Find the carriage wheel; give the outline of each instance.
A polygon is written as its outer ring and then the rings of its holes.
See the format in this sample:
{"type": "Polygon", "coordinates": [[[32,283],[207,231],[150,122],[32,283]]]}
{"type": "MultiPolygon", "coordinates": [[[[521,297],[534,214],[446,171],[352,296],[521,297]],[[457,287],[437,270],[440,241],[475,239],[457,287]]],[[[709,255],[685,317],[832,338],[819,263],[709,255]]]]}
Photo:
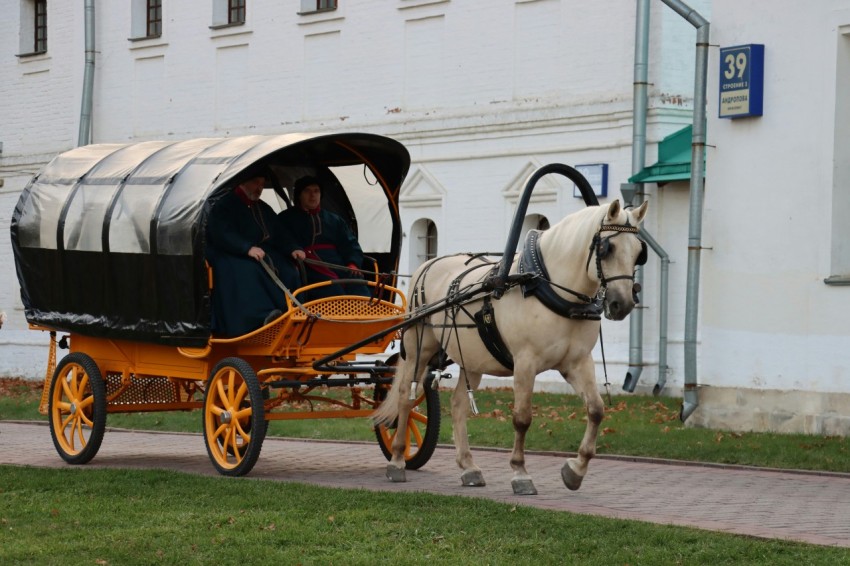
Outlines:
{"type": "MultiPolygon", "coordinates": [[[[414,402],[407,424],[407,436],[404,455],[406,463],[405,468],[413,470],[418,469],[425,465],[433,454],[438,442],[440,426],[440,402],[439,391],[432,387],[434,379],[430,374],[425,380],[419,395],[414,402]]],[[[392,456],[391,449],[393,440],[397,432],[397,426],[378,425],[374,428],[380,448],[387,460],[391,460],[392,456]]],[[[382,402],[386,397],[389,386],[377,384],[374,391],[374,400],[382,402]]]]}
{"type": "Polygon", "coordinates": [[[263,396],[256,373],[248,363],[239,358],[231,357],[223,360],[215,366],[207,383],[204,403],[203,424],[205,442],[208,454],[218,472],[227,476],[241,476],[251,471],[259,456],[267,428],[264,418],[263,396]]]}
{"type": "Polygon", "coordinates": [[[55,447],[60,456],[70,464],[85,464],[93,458],[100,448],[105,430],[106,418],[106,387],[100,371],[93,359],[86,354],[75,352],[65,356],[55,371],[51,381],[49,393],[49,414],[51,435],[55,447]]]}

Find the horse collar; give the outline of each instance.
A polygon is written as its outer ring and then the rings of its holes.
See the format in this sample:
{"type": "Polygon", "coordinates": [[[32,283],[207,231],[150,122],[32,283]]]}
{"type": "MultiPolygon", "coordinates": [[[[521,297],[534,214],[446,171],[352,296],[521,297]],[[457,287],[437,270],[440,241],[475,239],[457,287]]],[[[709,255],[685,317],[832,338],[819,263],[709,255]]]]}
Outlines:
{"type": "Polygon", "coordinates": [[[581,302],[568,301],[556,293],[552,286],[539,245],[540,231],[530,230],[527,236],[518,263],[518,271],[522,274],[532,274],[536,276],[520,284],[524,297],[531,295],[535,297],[545,306],[558,315],[571,319],[592,320],[600,320],[603,309],[604,292],[592,299],[585,295],[563,287],[558,287],[577,297],[581,302]]]}

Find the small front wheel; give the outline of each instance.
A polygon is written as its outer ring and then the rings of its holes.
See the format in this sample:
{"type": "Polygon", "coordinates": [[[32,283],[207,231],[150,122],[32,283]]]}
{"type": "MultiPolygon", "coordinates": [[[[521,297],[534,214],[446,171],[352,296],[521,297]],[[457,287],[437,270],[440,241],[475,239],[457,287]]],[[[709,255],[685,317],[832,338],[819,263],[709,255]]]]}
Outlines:
{"type": "Polygon", "coordinates": [[[85,464],[95,456],[101,445],[105,431],[106,417],[106,387],[98,366],[90,356],[80,352],[75,352],[65,356],[55,371],[50,384],[48,410],[52,440],[59,455],[70,464],[85,464]]]}
{"type": "MultiPolygon", "coordinates": [[[[439,439],[440,423],[440,402],[439,391],[433,387],[434,379],[431,375],[423,381],[422,388],[414,403],[408,418],[404,455],[406,469],[415,470],[425,465],[434,453],[439,439]]],[[[375,426],[376,438],[383,454],[390,461],[392,457],[392,444],[397,432],[397,423],[393,423],[388,426],[383,424],[375,426]]],[[[383,401],[386,397],[389,386],[376,384],[374,394],[375,401],[383,401]]]]}
{"type": "Polygon", "coordinates": [[[251,471],[259,456],[267,429],[264,414],[263,396],[256,373],[250,365],[240,358],[232,357],[223,360],[215,366],[206,385],[203,416],[204,439],[209,457],[219,473],[228,476],[241,476],[251,471]]]}

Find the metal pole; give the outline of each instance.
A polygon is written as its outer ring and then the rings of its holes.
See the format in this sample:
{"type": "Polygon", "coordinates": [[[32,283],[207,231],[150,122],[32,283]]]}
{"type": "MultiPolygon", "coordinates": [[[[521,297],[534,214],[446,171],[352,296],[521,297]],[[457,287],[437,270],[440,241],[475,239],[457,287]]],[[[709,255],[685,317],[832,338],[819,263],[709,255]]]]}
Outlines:
{"type": "Polygon", "coordinates": [[[85,65],[78,141],[78,146],[88,145],[91,141],[91,131],[93,90],[95,59],[95,15],[94,0],[84,0],[85,44],[85,65]]]}
{"type": "MultiPolygon", "coordinates": [[[[649,0],[638,0],[636,14],[635,57],[633,87],[633,131],[632,154],[632,175],[641,171],[646,163],[646,141],[648,94],[648,66],[650,5],[649,0]]],[[[633,310],[630,316],[629,363],[623,387],[624,391],[633,391],[643,371],[643,308],[639,307],[633,310]]],[[[635,192],[631,204],[639,207],[644,200],[643,186],[641,183],[635,192]]],[[[635,284],[643,286],[643,266],[638,266],[635,271],[635,284]]]]}
{"type": "Polygon", "coordinates": [[[695,83],[690,189],[688,257],[684,354],[685,360],[684,399],[680,415],[681,420],[685,421],[696,409],[699,403],[697,377],[697,347],[701,234],[704,188],[704,165],[706,134],[707,65],[710,27],[709,22],[680,0],[661,0],[697,28],[695,83]]]}

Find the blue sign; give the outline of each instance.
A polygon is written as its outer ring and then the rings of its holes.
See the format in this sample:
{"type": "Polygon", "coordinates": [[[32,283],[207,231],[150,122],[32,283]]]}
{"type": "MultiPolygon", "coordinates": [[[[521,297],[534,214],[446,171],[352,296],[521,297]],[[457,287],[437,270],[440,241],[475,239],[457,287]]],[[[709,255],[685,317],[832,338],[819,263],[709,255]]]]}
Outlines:
{"type": "Polygon", "coordinates": [[[720,49],[719,113],[719,118],[736,118],[763,115],[764,46],[760,44],[750,44],[720,49]]]}
{"type": "MultiPolygon", "coordinates": [[[[608,164],[586,164],[582,165],[575,165],[575,169],[584,176],[593,189],[594,193],[597,197],[606,197],[608,189],[608,164]]],[[[582,199],[582,195],[576,184],[574,186],[574,197],[582,199]]]]}

